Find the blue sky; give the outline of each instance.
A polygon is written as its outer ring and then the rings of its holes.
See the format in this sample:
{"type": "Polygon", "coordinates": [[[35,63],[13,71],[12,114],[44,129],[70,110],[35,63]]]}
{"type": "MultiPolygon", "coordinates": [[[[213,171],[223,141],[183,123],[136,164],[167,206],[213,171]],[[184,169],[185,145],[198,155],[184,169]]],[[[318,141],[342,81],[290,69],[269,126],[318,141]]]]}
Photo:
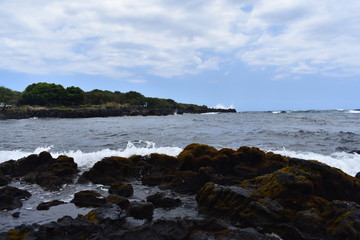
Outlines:
{"type": "Polygon", "coordinates": [[[133,90],[152,97],[171,98],[179,102],[192,103],[213,107],[219,104],[226,107],[233,106],[239,111],[262,110],[359,109],[360,68],[360,1],[349,0],[345,3],[332,0],[206,0],[186,0],[180,1],[170,0],[122,1],[106,0],[101,1],[89,0],[39,0],[33,1],[14,0],[0,2],[0,85],[22,92],[27,85],[37,82],[50,82],[70,86],[77,86],[85,90],[100,89],[125,92],[133,90]]]}

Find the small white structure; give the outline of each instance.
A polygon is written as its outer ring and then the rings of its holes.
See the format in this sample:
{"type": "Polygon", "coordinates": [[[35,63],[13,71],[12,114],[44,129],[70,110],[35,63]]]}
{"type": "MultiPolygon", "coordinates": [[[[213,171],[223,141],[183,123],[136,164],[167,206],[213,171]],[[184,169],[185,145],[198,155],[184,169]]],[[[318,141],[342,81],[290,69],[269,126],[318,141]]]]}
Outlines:
{"type": "Polygon", "coordinates": [[[0,102],[0,110],[10,109],[11,107],[11,105],[7,105],[6,103],[2,102],[0,102]]]}

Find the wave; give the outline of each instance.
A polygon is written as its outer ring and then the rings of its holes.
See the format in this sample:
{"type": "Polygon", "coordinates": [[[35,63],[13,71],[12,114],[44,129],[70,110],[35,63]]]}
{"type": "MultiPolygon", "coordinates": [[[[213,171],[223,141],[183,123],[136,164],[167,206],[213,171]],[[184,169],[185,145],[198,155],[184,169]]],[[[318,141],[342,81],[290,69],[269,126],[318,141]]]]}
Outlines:
{"type": "Polygon", "coordinates": [[[17,160],[21,158],[25,157],[31,154],[38,154],[43,151],[47,151],[55,158],[61,155],[65,155],[74,158],[74,160],[78,165],[80,169],[87,169],[91,167],[98,161],[106,157],[115,156],[125,157],[129,157],[134,155],[138,155],[145,156],[154,153],[164,154],[172,156],[176,156],[184,149],[177,147],[156,147],[155,143],[148,141],[143,141],[131,142],[129,141],[125,149],[112,150],[110,149],[103,149],[98,151],[92,152],[84,152],[80,150],[72,150],[61,152],[56,152],[52,151],[53,146],[48,146],[36,148],[33,152],[28,152],[20,150],[7,151],[5,150],[0,151],[0,163],[10,160],[17,160]]]}
{"type": "Polygon", "coordinates": [[[290,157],[303,159],[310,160],[316,160],[323,163],[327,164],[327,165],[341,169],[344,172],[354,177],[360,170],[360,155],[358,154],[342,152],[335,152],[329,155],[325,155],[311,152],[303,152],[293,151],[284,149],[282,150],[276,150],[271,152],[290,157]]]}
{"type": "Polygon", "coordinates": [[[218,112],[209,112],[205,113],[201,113],[201,115],[215,115],[220,113],[218,112]]]}
{"type": "Polygon", "coordinates": [[[348,113],[359,114],[360,112],[360,110],[349,110],[348,113]]]}

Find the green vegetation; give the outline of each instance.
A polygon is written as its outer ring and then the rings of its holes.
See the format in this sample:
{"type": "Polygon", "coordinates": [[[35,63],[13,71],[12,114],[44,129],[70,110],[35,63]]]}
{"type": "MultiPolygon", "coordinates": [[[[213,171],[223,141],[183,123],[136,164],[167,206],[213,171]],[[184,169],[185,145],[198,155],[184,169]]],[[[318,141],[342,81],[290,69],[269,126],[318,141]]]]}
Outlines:
{"type": "Polygon", "coordinates": [[[0,102],[3,102],[7,104],[12,104],[16,105],[18,103],[21,96],[21,93],[16,91],[13,91],[10,89],[0,86],[0,102]]]}
{"type": "Polygon", "coordinates": [[[0,87],[0,102],[3,102],[20,107],[29,106],[47,107],[54,108],[68,109],[69,107],[86,108],[92,108],[98,106],[102,106],[108,108],[117,108],[127,106],[145,106],[150,108],[169,109],[176,109],[186,111],[199,111],[209,109],[205,106],[200,106],[192,104],[184,104],[178,103],[171,99],[167,99],[146,97],[140,93],[133,91],[124,93],[117,91],[113,92],[104,90],[95,89],[86,93],[78,87],[73,86],[65,88],[62,85],[50,83],[41,82],[29,85],[21,94],[21,92],[13,91],[4,87],[0,87]]]}

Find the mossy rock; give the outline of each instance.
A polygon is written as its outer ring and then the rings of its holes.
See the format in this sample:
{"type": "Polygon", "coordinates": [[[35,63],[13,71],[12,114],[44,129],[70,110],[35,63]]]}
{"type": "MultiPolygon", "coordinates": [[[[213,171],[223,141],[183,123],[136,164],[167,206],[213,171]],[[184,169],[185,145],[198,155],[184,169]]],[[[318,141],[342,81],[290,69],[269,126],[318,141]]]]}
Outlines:
{"type": "Polygon", "coordinates": [[[335,200],[352,201],[360,204],[360,179],[351,176],[338,169],[316,161],[312,161],[293,158],[289,160],[289,166],[295,166],[300,168],[309,173],[311,177],[308,179],[313,182],[314,190],[314,194],[323,198],[329,201],[335,200]]]}
{"type": "Polygon", "coordinates": [[[106,203],[106,199],[99,193],[94,191],[86,190],[85,191],[81,191],[74,194],[74,199],[70,202],[73,203],[79,207],[98,207],[106,203]]]}
{"type": "Polygon", "coordinates": [[[8,235],[8,239],[11,240],[22,240],[27,238],[30,233],[29,231],[24,231],[17,229],[10,229],[12,230],[8,230],[7,235],[8,235]]]}
{"type": "Polygon", "coordinates": [[[123,197],[128,197],[132,196],[134,192],[133,188],[131,184],[121,183],[123,182],[119,182],[112,184],[109,189],[109,193],[112,194],[116,194],[123,197]]]}
{"type": "Polygon", "coordinates": [[[178,155],[178,159],[180,164],[180,170],[184,170],[182,171],[189,170],[196,171],[198,168],[206,166],[211,166],[212,164],[212,159],[218,152],[215,148],[207,145],[193,143],[184,148],[184,150],[178,155]]]}
{"type": "Polygon", "coordinates": [[[135,177],[139,174],[134,164],[131,159],[127,158],[117,157],[107,157],[96,163],[94,165],[90,170],[84,172],[80,178],[79,177],[79,182],[82,183],[88,181],[90,181],[97,184],[101,184],[110,185],[114,183],[123,181],[130,177],[135,177]]]}

